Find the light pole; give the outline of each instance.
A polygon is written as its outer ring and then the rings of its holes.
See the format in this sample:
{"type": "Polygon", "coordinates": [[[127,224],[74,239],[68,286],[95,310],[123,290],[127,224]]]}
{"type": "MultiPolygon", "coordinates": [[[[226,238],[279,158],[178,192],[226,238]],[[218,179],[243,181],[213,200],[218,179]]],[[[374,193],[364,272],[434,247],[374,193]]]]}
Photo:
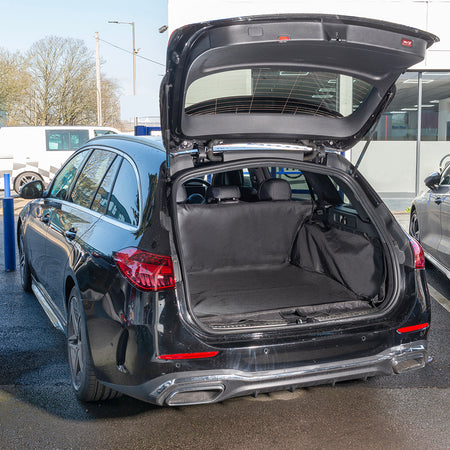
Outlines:
{"type": "Polygon", "coordinates": [[[97,98],[97,117],[98,127],[103,125],[102,113],[101,82],[100,64],[99,41],[99,33],[95,31],[96,51],[96,76],[97,98]]]}
{"type": "Polygon", "coordinates": [[[121,24],[128,24],[132,26],[132,30],[133,50],[133,94],[135,97],[136,93],[136,56],[140,49],[136,49],[135,42],[135,23],[133,22],[112,21],[111,21],[108,21],[108,23],[121,24]]]}

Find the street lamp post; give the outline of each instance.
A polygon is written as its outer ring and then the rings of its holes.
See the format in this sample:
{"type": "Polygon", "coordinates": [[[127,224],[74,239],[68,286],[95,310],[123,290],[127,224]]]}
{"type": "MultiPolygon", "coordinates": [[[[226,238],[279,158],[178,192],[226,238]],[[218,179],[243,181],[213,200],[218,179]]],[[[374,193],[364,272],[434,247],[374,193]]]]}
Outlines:
{"type": "Polygon", "coordinates": [[[121,24],[128,24],[132,26],[132,30],[133,50],[133,94],[135,97],[136,93],[136,56],[139,51],[139,49],[136,50],[135,41],[135,23],[133,22],[110,21],[108,21],[108,22],[108,23],[121,24]]]}

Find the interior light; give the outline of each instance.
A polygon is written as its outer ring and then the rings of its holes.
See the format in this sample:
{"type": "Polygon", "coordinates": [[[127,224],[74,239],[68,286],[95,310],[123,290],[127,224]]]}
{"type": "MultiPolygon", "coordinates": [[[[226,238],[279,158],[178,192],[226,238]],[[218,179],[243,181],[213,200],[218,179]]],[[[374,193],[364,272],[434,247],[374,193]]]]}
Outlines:
{"type": "Polygon", "coordinates": [[[326,99],[333,98],[333,95],[321,94],[316,94],[311,96],[313,97],[311,98],[326,99]]]}
{"type": "Polygon", "coordinates": [[[437,104],[441,101],[439,100],[430,100],[429,103],[436,104],[437,104]]]}
{"type": "Polygon", "coordinates": [[[410,107],[406,108],[402,108],[402,111],[417,111],[417,108],[413,108],[410,107]]]}

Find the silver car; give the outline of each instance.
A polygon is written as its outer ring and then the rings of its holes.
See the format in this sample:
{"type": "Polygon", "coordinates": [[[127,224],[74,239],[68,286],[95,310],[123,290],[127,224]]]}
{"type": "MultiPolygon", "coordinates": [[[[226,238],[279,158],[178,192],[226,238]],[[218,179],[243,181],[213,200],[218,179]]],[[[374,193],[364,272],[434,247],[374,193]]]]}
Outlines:
{"type": "Polygon", "coordinates": [[[426,185],[429,189],[414,200],[411,209],[409,233],[421,243],[427,259],[450,279],[450,155],[448,155],[441,160],[440,170],[428,176],[424,181],[426,185]]]}

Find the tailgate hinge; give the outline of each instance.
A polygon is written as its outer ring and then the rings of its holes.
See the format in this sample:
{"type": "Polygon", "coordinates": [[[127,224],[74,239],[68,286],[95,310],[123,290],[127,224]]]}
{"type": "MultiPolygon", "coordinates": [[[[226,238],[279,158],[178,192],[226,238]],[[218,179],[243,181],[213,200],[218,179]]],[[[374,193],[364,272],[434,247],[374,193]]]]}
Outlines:
{"type": "Polygon", "coordinates": [[[223,152],[214,152],[214,146],[222,144],[222,141],[218,140],[212,140],[203,145],[199,144],[197,148],[197,153],[193,155],[194,161],[196,165],[204,164],[206,160],[210,162],[223,162],[223,152]]]}

